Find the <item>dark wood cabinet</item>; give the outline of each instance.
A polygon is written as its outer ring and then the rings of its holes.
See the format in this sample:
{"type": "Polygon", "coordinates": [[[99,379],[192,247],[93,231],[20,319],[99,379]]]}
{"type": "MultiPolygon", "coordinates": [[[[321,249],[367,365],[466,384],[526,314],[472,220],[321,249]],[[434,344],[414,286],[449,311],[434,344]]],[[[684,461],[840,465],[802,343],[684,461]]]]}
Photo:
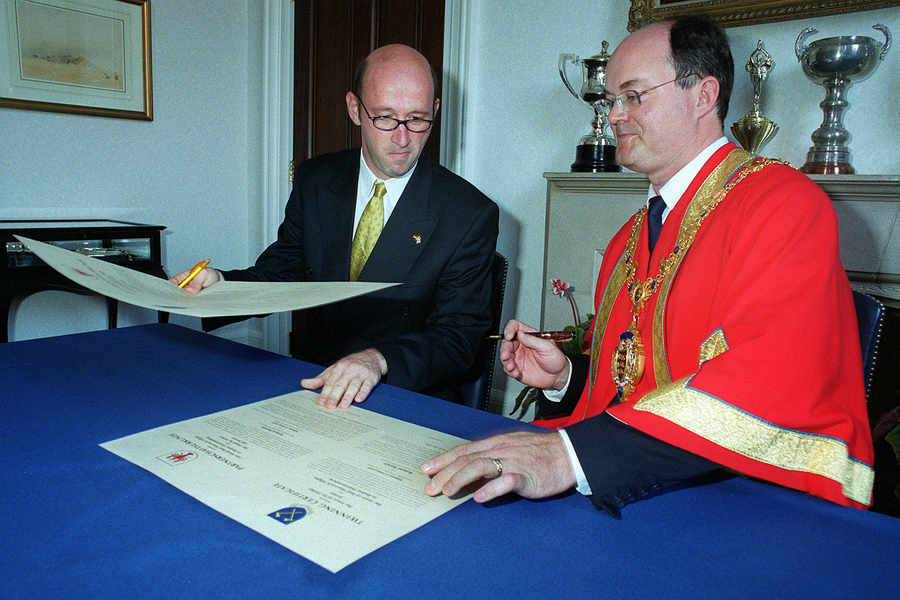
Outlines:
{"type": "MultiPolygon", "coordinates": [[[[109,220],[0,220],[0,248],[4,254],[0,258],[0,316],[0,342],[8,341],[9,312],[13,299],[41,291],[58,290],[84,294],[94,293],[61,275],[42,261],[15,238],[14,234],[51,244],[166,279],[161,259],[161,232],[164,226],[109,220]]],[[[108,326],[115,329],[117,323],[118,301],[107,297],[108,326]]],[[[168,313],[159,312],[159,322],[168,322],[168,313]]]]}

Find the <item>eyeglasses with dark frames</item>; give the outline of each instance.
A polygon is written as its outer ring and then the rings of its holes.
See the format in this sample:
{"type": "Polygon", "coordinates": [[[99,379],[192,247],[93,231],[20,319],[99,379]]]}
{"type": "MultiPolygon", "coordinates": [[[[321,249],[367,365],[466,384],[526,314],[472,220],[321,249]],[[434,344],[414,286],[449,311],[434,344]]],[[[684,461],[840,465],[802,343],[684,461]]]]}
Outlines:
{"type": "Polygon", "coordinates": [[[614,103],[618,105],[621,110],[625,112],[636,109],[641,106],[643,96],[663,86],[694,76],[701,77],[696,73],[689,73],[670,80],[653,86],[642,91],[630,90],[626,90],[617,96],[607,92],[601,96],[601,100],[610,106],[614,103]]]}
{"type": "Polygon", "coordinates": [[[433,121],[416,117],[402,120],[383,115],[373,117],[359,97],[357,97],[367,116],[372,121],[374,128],[384,131],[392,131],[403,125],[409,132],[416,133],[424,133],[430,129],[433,121]]]}

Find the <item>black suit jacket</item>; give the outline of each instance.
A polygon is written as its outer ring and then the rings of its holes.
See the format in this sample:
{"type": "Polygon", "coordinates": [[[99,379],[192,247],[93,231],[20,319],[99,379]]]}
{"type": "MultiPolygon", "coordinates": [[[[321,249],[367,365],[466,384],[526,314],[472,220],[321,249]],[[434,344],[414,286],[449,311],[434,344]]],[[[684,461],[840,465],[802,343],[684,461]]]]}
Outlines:
{"type": "MultiPolygon", "coordinates": [[[[462,377],[470,369],[490,322],[491,267],[498,231],[498,207],[470,183],[422,156],[359,277],[359,281],[402,282],[400,286],[306,311],[307,327],[299,344],[299,357],[325,366],[350,353],[373,347],[383,354],[389,366],[385,381],[396,386],[456,400],[462,377]]],[[[298,167],[292,192],[276,240],[249,269],[223,272],[226,280],[289,281],[348,281],[360,156],[358,149],[309,159],[298,167]]]]}

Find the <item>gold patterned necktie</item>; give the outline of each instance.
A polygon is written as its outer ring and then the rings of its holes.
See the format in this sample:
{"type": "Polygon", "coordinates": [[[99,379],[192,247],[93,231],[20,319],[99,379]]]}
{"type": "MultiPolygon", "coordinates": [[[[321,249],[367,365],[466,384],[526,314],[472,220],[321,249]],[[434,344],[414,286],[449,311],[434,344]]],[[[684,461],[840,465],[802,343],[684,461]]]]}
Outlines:
{"type": "Polygon", "coordinates": [[[384,209],[383,198],[386,192],[385,184],[379,181],[375,183],[373,195],[366,206],[358,224],[351,248],[350,281],[356,281],[378,239],[383,228],[384,218],[384,209]]]}

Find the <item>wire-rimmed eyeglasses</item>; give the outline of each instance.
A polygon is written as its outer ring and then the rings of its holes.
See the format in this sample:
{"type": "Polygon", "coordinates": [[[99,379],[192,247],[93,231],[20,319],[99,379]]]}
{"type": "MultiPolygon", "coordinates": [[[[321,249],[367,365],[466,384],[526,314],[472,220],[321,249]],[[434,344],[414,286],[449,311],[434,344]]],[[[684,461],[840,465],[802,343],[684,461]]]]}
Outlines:
{"type": "Polygon", "coordinates": [[[602,95],[601,100],[612,106],[613,102],[618,105],[620,109],[626,112],[640,107],[642,102],[641,98],[648,93],[666,85],[694,76],[700,76],[696,73],[688,73],[671,80],[661,83],[641,91],[631,90],[626,90],[618,95],[614,95],[608,92],[602,95]]]}
{"type": "Polygon", "coordinates": [[[363,108],[367,116],[372,121],[374,128],[384,131],[392,131],[396,129],[401,125],[405,126],[409,132],[418,133],[422,133],[428,131],[432,125],[433,120],[424,119],[416,117],[402,120],[387,116],[381,115],[373,117],[365,106],[361,99],[362,98],[358,98],[360,104],[363,108]]]}

